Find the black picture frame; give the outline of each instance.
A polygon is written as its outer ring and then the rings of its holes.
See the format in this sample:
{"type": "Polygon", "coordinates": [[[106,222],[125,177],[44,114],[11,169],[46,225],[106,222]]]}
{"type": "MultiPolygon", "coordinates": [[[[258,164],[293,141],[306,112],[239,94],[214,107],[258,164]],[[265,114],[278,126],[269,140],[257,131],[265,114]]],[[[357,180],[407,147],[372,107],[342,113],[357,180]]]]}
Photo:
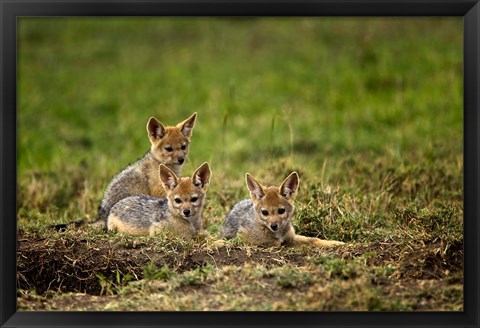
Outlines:
{"type": "Polygon", "coordinates": [[[270,326],[293,327],[305,326],[340,327],[352,326],[359,327],[393,326],[412,327],[479,327],[479,252],[480,248],[479,211],[479,159],[480,121],[479,117],[480,99],[480,5],[477,0],[388,0],[384,1],[366,0],[258,0],[234,0],[214,1],[210,0],[146,1],[125,0],[99,1],[77,0],[42,0],[20,1],[0,0],[0,58],[2,70],[0,84],[0,136],[1,148],[0,177],[0,241],[1,245],[0,296],[0,327],[117,327],[151,327],[210,326],[217,327],[270,326]],[[464,312],[459,312],[283,312],[170,312],[16,312],[16,103],[16,26],[17,18],[27,16],[284,16],[463,16],[464,22],[464,252],[464,312]]]}

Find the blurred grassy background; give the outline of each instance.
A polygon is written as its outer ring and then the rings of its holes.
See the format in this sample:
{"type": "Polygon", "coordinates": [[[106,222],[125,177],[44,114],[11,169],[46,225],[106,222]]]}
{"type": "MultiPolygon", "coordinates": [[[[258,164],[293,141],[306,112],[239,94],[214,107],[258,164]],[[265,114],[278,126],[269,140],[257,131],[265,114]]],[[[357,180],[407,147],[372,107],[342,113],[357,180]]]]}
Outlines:
{"type": "Polygon", "coordinates": [[[453,165],[456,188],[461,181],[462,137],[462,22],[460,18],[126,18],[21,18],[19,22],[18,103],[18,172],[20,208],[47,210],[57,208],[56,214],[67,220],[69,215],[93,217],[105,187],[113,175],[144,154],[149,146],[145,126],[149,116],[155,116],[167,125],[176,124],[195,111],[199,113],[189,159],[184,172],[189,175],[202,161],[210,161],[214,175],[211,188],[218,193],[234,188],[236,197],[247,196],[242,180],[246,170],[269,183],[279,183],[290,170],[299,170],[304,181],[319,181],[346,189],[369,184],[378,171],[373,164],[377,160],[394,169],[428,170],[432,163],[446,161],[453,165]]]}

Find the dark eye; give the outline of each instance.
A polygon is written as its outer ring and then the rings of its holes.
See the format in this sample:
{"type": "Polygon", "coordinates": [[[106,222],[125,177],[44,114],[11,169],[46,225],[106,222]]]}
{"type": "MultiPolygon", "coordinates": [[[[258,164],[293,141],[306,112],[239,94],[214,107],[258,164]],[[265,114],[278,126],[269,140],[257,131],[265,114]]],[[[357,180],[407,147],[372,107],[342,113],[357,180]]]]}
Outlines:
{"type": "Polygon", "coordinates": [[[166,146],[165,149],[166,151],[171,152],[173,151],[173,147],[171,146],[166,146]]]}
{"type": "Polygon", "coordinates": [[[278,211],[279,214],[284,214],[285,212],[285,208],[279,208],[278,211]]]}
{"type": "Polygon", "coordinates": [[[189,200],[192,202],[196,202],[198,199],[198,197],[194,196],[196,197],[193,197],[189,200]]]}
{"type": "Polygon", "coordinates": [[[269,214],[267,210],[262,210],[262,215],[267,216],[269,215],[267,214],[269,214]]]}
{"type": "Polygon", "coordinates": [[[182,145],[181,148],[183,150],[185,150],[187,146],[186,145],[182,145]]]}
{"type": "Polygon", "coordinates": [[[182,200],[179,198],[175,198],[174,201],[178,204],[182,203],[182,200]]]}

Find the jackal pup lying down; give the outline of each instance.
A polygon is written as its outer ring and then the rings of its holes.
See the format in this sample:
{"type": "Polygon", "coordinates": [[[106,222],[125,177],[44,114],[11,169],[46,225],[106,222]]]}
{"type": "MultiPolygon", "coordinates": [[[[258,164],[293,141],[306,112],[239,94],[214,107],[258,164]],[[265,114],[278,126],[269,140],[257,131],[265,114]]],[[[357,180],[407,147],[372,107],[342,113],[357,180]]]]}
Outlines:
{"type": "Polygon", "coordinates": [[[206,191],[210,180],[211,172],[208,163],[204,163],[194,172],[192,177],[184,177],[180,178],[170,169],[161,163],[159,170],[160,180],[166,192],[166,198],[158,198],[146,195],[136,195],[125,198],[116,203],[111,209],[108,217],[107,226],[109,230],[115,230],[137,236],[144,235],[153,235],[161,231],[172,233],[181,238],[190,239],[203,232],[202,213],[205,201],[206,191]]]}
{"type": "Polygon", "coordinates": [[[99,221],[93,224],[100,227],[105,227],[109,213],[113,205],[122,199],[134,195],[143,194],[158,197],[164,197],[165,193],[158,179],[158,168],[159,164],[164,164],[171,169],[178,175],[179,174],[188,154],[191,137],[197,114],[193,113],[190,117],[174,126],[165,126],[152,116],[148,122],[146,127],[151,146],[149,151],[140,159],[126,168],[114,177],[107,187],[103,198],[99,207],[99,221]]]}
{"type": "Polygon", "coordinates": [[[237,236],[250,243],[255,245],[272,246],[310,244],[319,247],[327,247],[345,244],[343,242],[328,240],[322,240],[318,238],[308,237],[295,234],[291,221],[294,211],[294,203],[299,183],[299,177],[296,172],[292,172],[283,182],[280,187],[274,186],[265,187],[260,184],[248,173],[246,175],[246,184],[250,192],[251,199],[243,200],[237,203],[232,209],[225,219],[222,229],[223,236],[229,239],[237,236]]]}

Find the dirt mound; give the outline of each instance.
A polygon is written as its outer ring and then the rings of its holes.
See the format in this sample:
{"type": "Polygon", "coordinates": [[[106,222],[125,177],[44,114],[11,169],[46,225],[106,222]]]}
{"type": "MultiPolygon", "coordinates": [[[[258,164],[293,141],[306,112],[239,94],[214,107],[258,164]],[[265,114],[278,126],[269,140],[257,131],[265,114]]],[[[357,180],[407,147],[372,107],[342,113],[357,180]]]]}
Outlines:
{"type": "Polygon", "coordinates": [[[97,295],[101,292],[99,276],[116,282],[117,276],[132,275],[137,279],[143,279],[143,267],[150,265],[160,268],[166,265],[179,273],[209,264],[217,266],[234,265],[241,265],[247,262],[259,263],[267,267],[287,263],[301,265],[305,262],[302,254],[287,254],[256,248],[254,252],[247,248],[234,247],[210,248],[204,247],[192,248],[175,245],[175,249],[155,249],[152,245],[145,243],[120,243],[109,240],[81,239],[76,239],[69,235],[58,238],[19,238],[17,257],[17,277],[19,289],[35,289],[38,294],[43,294],[48,290],[60,290],[64,292],[79,292],[97,295]]]}
{"type": "Polygon", "coordinates": [[[205,242],[186,244],[166,240],[125,238],[114,235],[106,235],[94,236],[79,230],[66,233],[53,233],[46,238],[39,234],[30,235],[19,232],[17,251],[17,274],[18,288],[24,290],[34,289],[40,296],[49,290],[67,292],[76,292],[98,295],[102,292],[101,279],[116,282],[120,278],[130,274],[135,279],[143,279],[145,267],[161,268],[167,266],[176,273],[181,273],[208,265],[216,267],[229,266],[241,266],[246,263],[256,263],[268,268],[291,264],[297,266],[309,265],[309,256],[328,256],[348,260],[362,257],[367,267],[391,268],[394,273],[392,277],[405,281],[442,279],[455,272],[455,277],[461,278],[458,273],[463,271],[463,242],[446,245],[439,241],[426,244],[405,242],[399,243],[380,243],[358,244],[332,249],[319,250],[271,249],[230,245],[218,248],[209,246],[205,242]]]}

